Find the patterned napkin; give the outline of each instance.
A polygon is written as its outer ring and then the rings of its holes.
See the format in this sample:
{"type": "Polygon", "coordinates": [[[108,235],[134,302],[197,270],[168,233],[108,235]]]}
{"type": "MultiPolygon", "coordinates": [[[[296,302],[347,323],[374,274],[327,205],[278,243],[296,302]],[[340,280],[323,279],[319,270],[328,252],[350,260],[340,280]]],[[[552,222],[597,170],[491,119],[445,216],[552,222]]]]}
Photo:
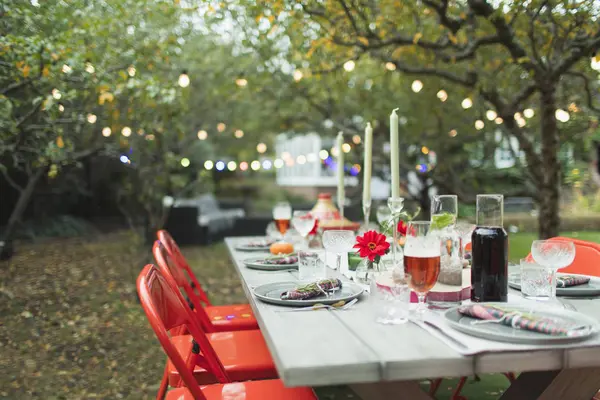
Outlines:
{"type": "Polygon", "coordinates": [[[479,304],[471,304],[473,305],[460,306],[458,310],[461,314],[486,321],[481,321],[473,322],[474,324],[487,322],[494,323],[498,323],[518,329],[528,330],[554,336],[578,337],[588,334],[590,327],[579,325],[566,321],[562,321],[557,318],[545,318],[525,313],[521,310],[516,310],[508,308],[479,304]]]}
{"type": "Polygon", "coordinates": [[[300,286],[292,290],[281,293],[281,300],[304,300],[317,297],[323,294],[328,295],[329,293],[342,288],[342,283],[339,279],[336,278],[332,279],[325,279],[315,282],[300,286]]]}
{"type": "Polygon", "coordinates": [[[590,281],[590,278],[588,277],[573,275],[565,275],[561,276],[557,276],[557,288],[563,288],[581,285],[586,284],[590,281]]]}
{"type": "Polygon", "coordinates": [[[295,264],[299,261],[297,256],[287,256],[285,257],[281,257],[269,259],[265,259],[260,261],[261,263],[271,265],[286,265],[295,264]]]}

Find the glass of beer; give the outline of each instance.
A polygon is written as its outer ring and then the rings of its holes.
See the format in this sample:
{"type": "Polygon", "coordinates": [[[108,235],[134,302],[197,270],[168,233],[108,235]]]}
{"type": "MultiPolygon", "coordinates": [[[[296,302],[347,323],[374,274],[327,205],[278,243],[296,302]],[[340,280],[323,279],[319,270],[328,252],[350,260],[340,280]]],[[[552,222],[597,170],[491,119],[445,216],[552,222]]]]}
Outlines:
{"type": "Polygon", "coordinates": [[[430,221],[412,221],[408,225],[404,250],[404,265],[405,273],[410,275],[409,285],[413,291],[417,294],[419,303],[417,309],[420,314],[426,310],[425,300],[426,296],[436,283],[440,272],[440,239],[436,232],[432,229],[430,221]]]}
{"type": "Polygon", "coordinates": [[[275,222],[277,228],[281,236],[281,239],[283,239],[290,225],[290,221],[292,217],[292,210],[291,205],[287,202],[281,202],[277,203],[273,209],[273,218],[275,222]]]}

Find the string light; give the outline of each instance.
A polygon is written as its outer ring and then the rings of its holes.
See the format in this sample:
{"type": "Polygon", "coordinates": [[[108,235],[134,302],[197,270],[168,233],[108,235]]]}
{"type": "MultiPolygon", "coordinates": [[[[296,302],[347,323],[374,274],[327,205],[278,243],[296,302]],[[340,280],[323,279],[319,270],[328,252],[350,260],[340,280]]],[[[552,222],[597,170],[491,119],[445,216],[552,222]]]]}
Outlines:
{"type": "Polygon", "coordinates": [[[60,104],[59,103],[58,108],[59,112],[64,112],[65,108],[64,105],[60,104]]]}
{"type": "Polygon", "coordinates": [[[190,160],[187,158],[182,158],[180,162],[181,165],[185,168],[189,167],[190,163],[190,160]]]}
{"type": "Polygon", "coordinates": [[[485,125],[484,121],[480,120],[476,120],[475,123],[475,127],[478,131],[479,130],[483,129],[485,125]]]}
{"type": "Polygon", "coordinates": [[[257,152],[261,153],[261,154],[266,152],[267,148],[267,145],[264,143],[259,143],[256,147],[257,152]]]}
{"type": "Polygon", "coordinates": [[[85,65],[85,71],[89,73],[89,74],[93,74],[95,72],[95,68],[90,62],[86,62],[85,65]]]}
{"type": "Polygon", "coordinates": [[[351,167],[355,169],[358,174],[361,170],[361,166],[359,164],[355,164],[351,167]]]}
{"type": "Polygon", "coordinates": [[[339,152],[337,147],[333,147],[330,149],[330,153],[333,157],[337,157],[339,152]]]}
{"type": "Polygon", "coordinates": [[[416,80],[412,82],[411,87],[412,91],[416,93],[420,92],[421,91],[423,87],[423,83],[419,80],[416,80]]]}
{"type": "Polygon", "coordinates": [[[497,118],[497,114],[496,112],[492,110],[488,110],[486,113],[486,118],[490,121],[492,121],[496,119],[497,118]]]}
{"type": "Polygon", "coordinates": [[[226,124],[221,122],[217,124],[217,128],[218,132],[223,132],[226,128],[226,124]]]}
{"type": "Polygon", "coordinates": [[[461,106],[465,109],[468,109],[472,107],[473,105],[473,103],[471,99],[470,98],[466,98],[461,102],[461,106]]]}
{"type": "Polygon", "coordinates": [[[66,74],[70,74],[72,72],[72,68],[69,65],[65,64],[62,67],[62,72],[66,74]]]}
{"type": "Polygon", "coordinates": [[[58,89],[54,88],[51,93],[52,93],[52,97],[57,100],[61,98],[62,96],[61,92],[58,89]]]}
{"type": "Polygon", "coordinates": [[[306,161],[306,156],[302,155],[300,155],[296,158],[296,162],[301,165],[305,164],[307,160],[306,161]]]}
{"type": "Polygon", "coordinates": [[[248,83],[247,79],[243,78],[237,78],[235,82],[238,87],[246,87],[248,83]]]}
{"type": "Polygon", "coordinates": [[[132,133],[131,128],[130,128],[126,126],[122,128],[121,133],[124,137],[129,137],[131,134],[132,133]]]}
{"type": "Polygon", "coordinates": [[[429,148],[425,146],[422,146],[421,151],[422,153],[426,155],[429,154],[429,148]]]}
{"type": "Polygon", "coordinates": [[[283,167],[284,163],[285,162],[281,159],[276,159],[274,162],[274,167],[278,169],[283,167]]]}
{"type": "Polygon", "coordinates": [[[500,117],[496,117],[498,118],[494,118],[496,119],[494,120],[496,124],[501,124],[503,123],[503,119],[500,117]]]}
{"type": "Polygon", "coordinates": [[[534,110],[530,108],[524,110],[523,115],[527,118],[532,118],[534,115],[534,110]]]}
{"type": "Polygon", "coordinates": [[[355,68],[355,62],[352,60],[350,60],[346,62],[343,64],[344,71],[345,70],[348,72],[350,72],[354,70],[355,68]]]}
{"type": "Polygon", "coordinates": [[[444,102],[448,99],[448,95],[446,91],[445,90],[441,90],[437,92],[437,97],[440,101],[444,102]]]}
{"type": "Polygon", "coordinates": [[[133,66],[129,66],[127,70],[128,74],[130,77],[134,77],[136,73],[136,68],[132,65],[133,66]]]}
{"type": "Polygon", "coordinates": [[[223,171],[225,167],[225,163],[222,161],[217,161],[216,165],[215,163],[215,168],[219,171],[223,171]]]}
{"type": "Polygon", "coordinates": [[[145,133],[144,129],[140,128],[141,129],[138,129],[137,133],[139,136],[143,136],[145,133]]]}
{"type": "Polygon", "coordinates": [[[102,134],[104,137],[108,137],[111,136],[112,132],[111,128],[109,127],[104,127],[102,130],[102,134]]]}
{"type": "Polygon", "coordinates": [[[527,124],[526,123],[525,119],[521,118],[516,120],[519,127],[523,127],[527,124]]]}
{"type": "Polygon", "coordinates": [[[569,121],[570,117],[569,113],[566,111],[562,109],[557,109],[555,112],[555,118],[561,122],[565,122],[569,121]]]}
{"type": "Polygon", "coordinates": [[[397,69],[395,68],[397,68],[395,64],[391,62],[387,62],[385,65],[386,69],[390,71],[393,71],[397,69]]]}
{"type": "Polygon", "coordinates": [[[286,151],[281,154],[283,155],[281,155],[284,160],[285,160],[291,157],[291,154],[288,152],[286,151]]]}
{"type": "Polygon", "coordinates": [[[180,87],[184,88],[188,87],[190,83],[190,79],[188,75],[187,76],[187,71],[184,70],[181,74],[178,79],[178,83],[180,87]]]}
{"type": "Polygon", "coordinates": [[[255,160],[251,162],[250,166],[253,171],[255,171],[259,170],[261,165],[260,161],[256,160],[255,160]]]}
{"type": "Polygon", "coordinates": [[[596,71],[600,72],[600,56],[597,55],[597,56],[591,58],[591,62],[590,64],[592,69],[596,70],[596,71]]]}
{"type": "Polygon", "coordinates": [[[352,139],[355,144],[357,144],[357,145],[361,143],[361,137],[358,135],[354,135],[352,139]]]}
{"type": "Polygon", "coordinates": [[[126,163],[130,163],[130,162],[129,158],[125,155],[121,155],[119,159],[120,159],[121,162],[125,164],[126,163]]]}
{"type": "Polygon", "coordinates": [[[344,143],[342,146],[342,151],[345,153],[349,153],[351,151],[351,147],[348,143],[344,143]]]}
{"type": "Polygon", "coordinates": [[[207,170],[211,170],[213,168],[214,164],[212,161],[208,160],[204,162],[204,168],[207,170]]]}
{"type": "Polygon", "coordinates": [[[322,160],[328,159],[329,155],[328,151],[323,149],[319,151],[319,158],[322,160]]]}
{"type": "Polygon", "coordinates": [[[449,131],[449,136],[452,137],[456,137],[457,135],[457,130],[455,129],[453,129],[449,131]]]}
{"type": "Polygon", "coordinates": [[[262,168],[266,170],[270,170],[272,166],[272,162],[269,160],[264,160],[262,163],[262,168]]]}
{"type": "Polygon", "coordinates": [[[241,171],[246,171],[249,167],[248,163],[245,161],[244,161],[240,163],[240,167],[239,165],[241,171]]]}
{"type": "Polygon", "coordinates": [[[293,74],[293,79],[297,82],[299,82],[303,77],[303,73],[299,70],[295,70],[293,74]]]}
{"type": "Polygon", "coordinates": [[[152,141],[155,139],[155,135],[154,134],[150,134],[145,137],[147,139],[145,140],[152,141]]]}
{"type": "Polygon", "coordinates": [[[91,113],[87,114],[87,119],[88,123],[93,124],[97,121],[97,116],[94,114],[91,113]]]}
{"type": "Polygon", "coordinates": [[[243,137],[244,136],[244,132],[243,131],[238,129],[238,130],[235,131],[234,136],[239,139],[243,137]]]}
{"type": "Polygon", "coordinates": [[[229,161],[227,164],[227,169],[230,171],[235,171],[235,170],[237,167],[237,165],[235,161],[229,161]]]}
{"type": "Polygon", "coordinates": [[[576,103],[572,102],[573,103],[570,103],[568,107],[568,111],[574,112],[576,113],[580,111],[581,110],[577,107],[576,103]]]}
{"type": "Polygon", "coordinates": [[[208,136],[208,135],[207,131],[203,130],[199,130],[197,133],[197,136],[199,140],[206,140],[208,136]]]}

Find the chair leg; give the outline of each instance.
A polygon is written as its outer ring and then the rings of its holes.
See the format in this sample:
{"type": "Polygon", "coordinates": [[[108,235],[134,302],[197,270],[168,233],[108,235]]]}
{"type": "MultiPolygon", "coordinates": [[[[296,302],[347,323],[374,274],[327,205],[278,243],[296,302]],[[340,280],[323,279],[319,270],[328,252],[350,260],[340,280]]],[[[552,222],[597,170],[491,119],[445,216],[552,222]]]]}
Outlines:
{"type": "Polygon", "coordinates": [[[169,374],[167,366],[166,364],[165,367],[163,375],[158,392],[157,393],[156,399],[158,400],[162,400],[165,398],[169,385],[168,381],[169,375],[169,374]]]}
{"type": "Polygon", "coordinates": [[[439,378],[430,381],[430,386],[429,393],[431,396],[435,396],[436,393],[440,386],[441,386],[442,380],[443,379],[439,378]]]}
{"type": "Polygon", "coordinates": [[[462,377],[453,392],[451,396],[451,400],[467,400],[462,396],[459,394],[466,383],[468,378],[466,377],[462,377]]]}
{"type": "Polygon", "coordinates": [[[509,373],[504,373],[505,377],[506,376],[510,383],[513,383],[516,379],[516,377],[514,373],[512,372],[507,372],[509,373]]]}

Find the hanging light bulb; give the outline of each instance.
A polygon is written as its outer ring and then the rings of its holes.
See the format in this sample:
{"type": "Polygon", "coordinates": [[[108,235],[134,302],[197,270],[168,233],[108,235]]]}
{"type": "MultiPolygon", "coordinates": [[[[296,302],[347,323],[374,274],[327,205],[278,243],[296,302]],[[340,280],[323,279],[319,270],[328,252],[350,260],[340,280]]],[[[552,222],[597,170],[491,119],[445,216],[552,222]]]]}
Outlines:
{"type": "Polygon", "coordinates": [[[181,74],[178,79],[178,83],[180,87],[184,88],[188,87],[190,83],[190,79],[188,75],[187,76],[187,71],[183,70],[181,74]]]}
{"type": "Polygon", "coordinates": [[[457,135],[457,130],[455,129],[453,129],[449,131],[449,136],[452,137],[456,137],[457,135]]]}
{"type": "Polygon", "coordinates": [[[95,68],[90,62],[86,62],[85,65],[85,71],[89,73],[89,74],[93,74],[95,72],[95,68]]]}
{"type": "Polygon", "coordinates": [[[132,65],[130,66],[129,66],[127,70],[128,74],[130,77],[134,77],[136,73],[136,68],[132,65]]]}
{"type": "Polygon", "coordinates": [[[591,62],[591,68],[599,72],[600,72],[600,55],[596,55],[595,57],[592,57],[591,62]]]}
{"type": "Polygon", "coordinates": [[[250,166],[252,170],[256,171],[260,169],[261,165],[260,161],[256,160],[255,160],[251,162],[250,166]]]}
{"type": "Polygon", "coordinates": [[[352,139],[355,144],[357,144],[357,145],[361,143],[361,137],[358,135],[354,135],[352,139]]]}
{"type": "Polygon", "coordinates": [[[94,114],[91,113],[87,114],[87,119],[88,123],[93,124],[97,121],[97,116],[94,114]]]}
{"type": "Polygon", "coordinates": [[[239,129],[235,131],[234,136],[239,139],[243,137],[244,136],[244,132],[241,130],[239,129]]]}
{"type": "Polygon", "coordinates": [[[322,160],[324,160],[328,158],[329,156],[329,152],[326,150],[324,149],[319,151],[319,158],[322,160]]]}
{"type": "Polygon", "coordinates": [[[267,145],[264,143],[259,143],[256,147],[257,152],[261,153],[261,154],[266,152],[267,148],[267,145]]]}
{"type": "Polygon", "coordinates": [[[397,68],[395,64],[391,62],[387,62],[385,65],[386,69],[390,71],[393,71],[397,69],[395,68],[397,68]]]}
{"type": "Polygon", "coordinates": [[[466,98],[462,101],[461,105],[464,109],[468,109],[472,107],[473,103],[471,99],[470,98],[466,98]]]}
{"type": "Polygon", "coordinates": [[[283,167],[284,163],[285,162],[281,159],[276,159],[274,162],[274,167],[278,169],[283,167]]]}
{"type": "Polygon", "coordinates": [[[302,155],[299,155],[296,160],[297,163],[301,165],[305,164],[307,160],[306,161],[306,156],[302,155]]]}
{"type": "Polygon", "coordinates": [[[214,165],[212,161],[208,160],[204,162],[204,167],[206,170],[210,170],[212,169],[214,165]]]}
{"type": "Polygon", "coordinates": [[[235,171],[237,167],[237,165],[235,161],[229,161],[227,164],[227,169],[230,171],[235,171]]]}
{"type": "Polygon", "coordinates": [[[65,64],[62,67],[62,72],[66,74],[70,74],[72,72],[72,68],[69,65],[65,64]]]}
{"type": "Polygon", "coordinates": [[[296,82],[300,81],[303,77],[303,73],[299,70],[295,70],[293,74],[293,78],[296,82]]]}
{"type": "Polygon", "coordinates": [[[445,90],[441,90],[437,92],[437,97],[440,101],[444,102],[448,99],[448,95],[446,91],[445,90]]]}
{"type": "Polygon", "coordinates": [[[58,107],[59,112],[64,112],[65,108],[63,104],[59,104],[58,107]]]}
{"type": "Polygon", "coordinates": [[[494,120],[497,118],[497,113],[493,110],[488,110],[486,113],[486,117],[489,121],[493,121],[494,120]]]}
{"type": "Polygon", "coordinates": [[[237,78],[235,82],[238,87],[246,87],[248,83],[247,79],[243,78],[237,78]]]}
{"type": "Polygon", "coordinates": [[[342,149],[344,153],[349,153],[351,151],[351,147],[350,144],[346,143],[345,142],[342,146],[342,149]]]}
{"type": "Polygon", "coordinates": [[[498,118],[494,118],[496,119],[494,120],[496,124],[501,124],[503,123],[503,119],[500,117],[496,117],[498,118]]]}
{"type": "Polygon", "coordinates": [[[102,130],[102,134],[104,137],[108,137],[110,136],[112,132],[110,127],[104,127],[102,130]]]}
{"type": "Polygon", "coordinates": [[[483,129],[485,125],[484,122],[485,121],[480,120],[476,120],[475,123],[475,127],[478,131],[479,130],[483,129]]]}
{"type": "Polygon", "coordinates": [[[566,111],[562,109],[557,109],[555,112],[555,118],[561,122],[565,122],[569,121],[570,117],[569,113],[566,111]]]}
{"type": "Polygon", "coordinates": [[[523,115],[527,118],[532,118],[534,115],[534,110],[530,108],[528,108],[523,111],[523,115]]]}
{"type": "Polygon", "coordinates": [[[123,136],[128,137],[130,136],[132,132],[131,128],[127,127],[123,127],[121,133],[123,136]]]}
{"type": "Polygon", "coordinates": [[[51,93],[52,93],[53,98],[58,100],[59,99],[63,96],[62,95],[60,91],[58,89],[54,88],[51,93]]]}
{"type": "Polygon", "coordinates": [[[190,160],[187,158],[182,158],[180,162],[183,167],[185,168],[189,167],[190,163],[190,160]]]}
{"type": "Polygon", "coordinates": [[[416,80],[412,82],[411,87],[412,91],[416,93],[420,92],[421,91],[423,87],[423,83],[419,80],[416,80]]]}
{"type": "Polygon", "coordinates": [[[242,162],[241,162],[239,166],[240,168],[240,170],[245,171],[249,168],[249,166],[248,162],[244,161],[242,162]]]}
{"type": "Polygon", "coordinates": [[[226,124],[221,122],[217,124],[217,128],[218,132],[223,132],[226,128],[226,124]]]}
{"type": "Polygon", "coordinates": [[[355,63],[353,60],[349,60],[343,64],[343,67],[345,71],[350,72],[354,70],[355,68],[355,63]]]}
{"type": "Polygon", "coordinates": [[[204,130],[200,130],[197,132],[197,136],[199,140],[206,140],[208,135],[206,131],[204,130]]]}

